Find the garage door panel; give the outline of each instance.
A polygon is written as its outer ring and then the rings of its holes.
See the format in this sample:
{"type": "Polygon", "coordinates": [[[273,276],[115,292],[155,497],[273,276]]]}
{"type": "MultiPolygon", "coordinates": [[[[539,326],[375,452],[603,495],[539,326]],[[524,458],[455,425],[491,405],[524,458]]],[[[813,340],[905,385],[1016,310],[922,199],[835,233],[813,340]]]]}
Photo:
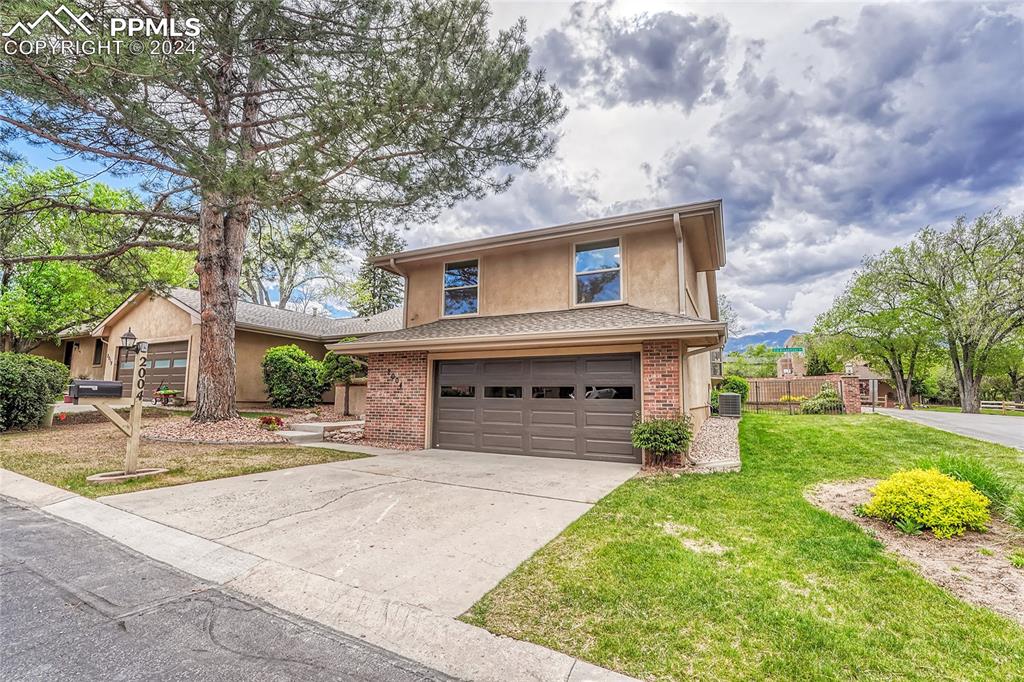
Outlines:
{"type": "Polygon", "coordinates": [[[491,409],[483,408],[481,415],[481,423],[485,425],[498,424],[505,424],[519,426],[524,426],[524,416],[522,410],[509,410],[491,409]]]}
{"type": "Polygon", "coordinates": [[[487,449],[499,449],[503,451],[519,452],[524,450],[524,440],[522,434],[510,434],[488,433],[485,432],[482,436],[481,443],[482,448],[487,449]]]}
{"type": "Polygon", "coordinates": [[[438,411],[438,421],[444,422],[453,421],[459,422],[474,423],[476,419],[476,408],[448,407],[439,406],[438,411]]]}
{"type": "Polygon", "coordinates": [[[566,426],[577,427],[577,412],[574,410],[532,410],[529,412],[531,425],[538,426],[566,426]]]}
{"type": "Polygon", "coordinates": [[[437,443],[439,447],[464,448],[475,448],[476,440],[476,434],[472,432],[456,431],[446,431],[442,430],[437,433],[437,443]]]}
{"type": "Polygon", "coordinates": [[[599,412],[587,411],[584,415],[584,426],[589,427],[622,427],[631,428],[634,418],[634,412],[599,412]]]}
{"type": "Polygon", "coordinates": [[[622,455],[627,456],[632,454],[632,447],[628,442],[624,442],[620,440],[606,440],[595,438],[584,438],[585,452],[589,454],[599,454],[622,455]]]}
{"type": "MultiPolygon", "coordinates": [[[[146,386],[147,396],[162,386],[166,386],[184,393],[185,389],[187,373],[188,341],[157,343],[150,344],[148,354],[148,364],[146,376],[146,386]]],[[[126,398],[130,394],[134,368],[134,355],[121,346],[118,350],[118,361],[117,380],[124,384],[123,394],[126,398]]]]}
{"type": "Polygon", "coordinates": [[[612,461],[638,462],[639,454],[629,442],[634,412],[639,409],[639,357],[636,353],[615,355],[438,361],[437,366],[438,386],[456,384],[476,387],[472,397],[454,398],[435,395],[435,443],[440,447],[556,457],[588,458],[612,461]]]}
{"type": "Polygon", "coordinates": [[[568,455],[575,455],[577,451],[576,442],[575,438],[532,435],[530,439],[530,450],[539,452],[558,453],[568,455]]]}

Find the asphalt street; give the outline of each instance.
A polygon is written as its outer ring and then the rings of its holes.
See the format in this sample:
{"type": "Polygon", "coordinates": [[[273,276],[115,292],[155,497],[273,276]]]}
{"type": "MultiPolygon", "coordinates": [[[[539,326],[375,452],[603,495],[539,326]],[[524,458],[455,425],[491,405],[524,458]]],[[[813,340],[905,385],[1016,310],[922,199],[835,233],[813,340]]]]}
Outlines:
{"type": "Polygon", "coordinates": [[[143,556],[89,530],[0,498],[0,680],[348,680],[397,682],[452,679],[440,673],[359,640],[271,608],[143,556]]]}

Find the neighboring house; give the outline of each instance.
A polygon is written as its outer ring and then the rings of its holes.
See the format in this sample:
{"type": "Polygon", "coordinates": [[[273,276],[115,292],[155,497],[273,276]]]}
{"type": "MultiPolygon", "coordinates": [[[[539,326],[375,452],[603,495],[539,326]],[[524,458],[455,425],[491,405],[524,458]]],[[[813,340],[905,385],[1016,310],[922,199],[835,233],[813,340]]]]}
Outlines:
{"type": "Polygon", "coordinates": [[[405,278],[404,328],[329,347],[336,351],[367,355],[369,368],[365,431],[367,439],[409,446],[618,461],[640,461],[629,439],[635,412],[647,417],[691,416],[698,427],[709,415],[712,352],[726,341],[726,325],[718,320],[716,271],[725,265],[722,201],[711,201],[408,251],[375,259],[375,265],[405,278]]]}
{"type": "MultiPolygon", "coordinates": [[[[898,403],[896,393],[888,377],[873,370],[862,360],[853,360],[850,364],[859,381],[859,389],[862,403],[870,405],[873,399],[878,406],[893,407],[898,403]]],[[[777,378],[798,379],[807,377],[804,351],[790,353],[783,353],[776,362],[777,378]]],[[[801,335],[793,335],[786,340],[785,347],[794,348],[803,348],[805,336],[801,335]]],[[[833,373],[822,376],[832,379],[840,377],[844,373],[833,373]]],[[[915,396],[913,400],[920,400],[920,396],[915,396]]]]}
{"type": "MultiPolygon", "coordinates": [[[[120,345],[120,338],[129,328],[138,339],[150,342],[148,386],[155,389],[164,384],[181,391],[187,401],[195,401],[200,367],[198,362],[200,319],[199,291],[175,288],[164,294],[146,290],[132,296],[91,330],[79,328],[62,335],[60,344],[43,344],[32,352],[64,363],[69,366],[73,378],[120,380],[130,385],[133,357],[120,345]]],[[[294,343],[319,360],[326,352],[326,345],[347,338],[401,328],[402,310],[398,308],[367,318],[338,318],[322,317],[239,301],[236,313],[236,399],[241,402],[264,402],[267,396],[262,377],[261,361],[266,350],[274,346],[294,343]]]]}

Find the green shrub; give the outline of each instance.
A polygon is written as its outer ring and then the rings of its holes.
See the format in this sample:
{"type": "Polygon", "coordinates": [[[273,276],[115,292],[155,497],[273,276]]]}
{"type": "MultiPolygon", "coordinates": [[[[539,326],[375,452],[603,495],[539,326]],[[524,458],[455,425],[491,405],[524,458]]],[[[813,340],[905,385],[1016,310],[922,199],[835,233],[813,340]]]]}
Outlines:
{"type": "Polygon", "coordinates": [[[34,355],[0,352],[0,432],[16,428],[24,429],[39,424],[49,406],[61,397],[69,380],[69,370],[65,365],[34,355]]]}
{"type": "Polygon", "coordinates": [[[277,407],[311,407],[320,403],[327,386],[324,380],[324,370],[323,363],[311,357],[307,352],[293,344],[268,348],[262,362],[263,377],[268,393],[271,405],[277,407]]]}
{"type": "Polygon", "coordinates": [[[1024,550],[1020,549],[1014,549],[1009,556],[1009,560],[1012,566],[1020,569],[1024,569],[1024,550]]]}
{"type": "Polygon", "coordinates": [[[989,520],[989,500],[966,481],[959,481],[935,469],[914,469],[897,473],[872,488],[872,500],[861,508],[866,515],[884,520],[903,528],[931,529],[937,538],[949,538],[961,534],[968,529],[984,531],[989,520]]]}
{"type": "Polygon", "coordinates": [[[818,393],[812,398],[807,399],[800,403],[800,410],[802,414],[823,414],[841,412],[843,407],[843,403],[834,385],[830,383],[826,382],[822,386],[818,393]]]}
{"type": "Polygon", "coordinates": [[[984,461],[975,457],[946,454],[920,461],[917,466],[923,469],[935,469],[960,481],[967,481],[990,500],[995,508],[1003,509],[1009,506],[1017,491],[1017,487],[984,461]]]}
{"type": "Polygon", "coordinates": [[[749,392],[749,384],[745,378],[735,375],[731,375],[724,378],[724,379],[718,388],[719,392],[728,392],[739,393],[742,402],[746,403],[749,392]]]}
{"type": "Polygon", "coordinates": [[[712,414],[718,414],[719,410],[719,395],[721,391],[716,388],[711,391],[710,398],[709,402],[712,414]]]}
{"type": "Polygon", "coordinates": [[[367,367],[365,362],[355,357],[332,352],[328,352],[324,357],[323,362],[325,383],[329,386],[337,384],[347,384],[353,379],[359,377],[365,377],[367,373],[367,367]]]}
{"type": "Polygon", "coordinates": [[[692,429],[690,420],[688,416],[682,416],[674,418],[661,418],[642,420],[638,416],[632,427],[631,438],[634,447],[648,451],[652,456],[653,464],[661,464],[666,456],[686,452],[692,437],[692,429]]]}

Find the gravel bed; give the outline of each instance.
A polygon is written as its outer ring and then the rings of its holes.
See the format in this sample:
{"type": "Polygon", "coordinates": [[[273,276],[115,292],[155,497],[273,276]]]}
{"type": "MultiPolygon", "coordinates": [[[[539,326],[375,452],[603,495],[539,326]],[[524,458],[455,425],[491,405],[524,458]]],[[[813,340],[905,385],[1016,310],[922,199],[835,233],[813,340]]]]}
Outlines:
{"type": "Polygon", "coordinates": [[[380,441],[372,441],[364,439],[364,433],[362,428],[350,427],[343,427],[339,429],[324,432],[324,441],[329,442],[347,444],[355,444],[397,450],[411,451],[421,449],[421,448],[405,445],[401,445],[380,441]]]}
{"type": "Polygon", "coordinates": [[[740,457],[738,434],[739,420],[734,418],[710,417],[704,424],[695,437],[689,452],[689,457],[697,466],[713,462],[732,461],[739,463],[740,457]]]}
{"type": "Polygon", "coordinates": [[[238,418],[236,419],[207,423],[198,423],[188,419],[169,420],[145,428],[142,435],[149,440],[200,443],[233,444],[273,444],[288,443],[287,439],[277,433],[260,428],[258,420],[252,419],[238,418]]]}

